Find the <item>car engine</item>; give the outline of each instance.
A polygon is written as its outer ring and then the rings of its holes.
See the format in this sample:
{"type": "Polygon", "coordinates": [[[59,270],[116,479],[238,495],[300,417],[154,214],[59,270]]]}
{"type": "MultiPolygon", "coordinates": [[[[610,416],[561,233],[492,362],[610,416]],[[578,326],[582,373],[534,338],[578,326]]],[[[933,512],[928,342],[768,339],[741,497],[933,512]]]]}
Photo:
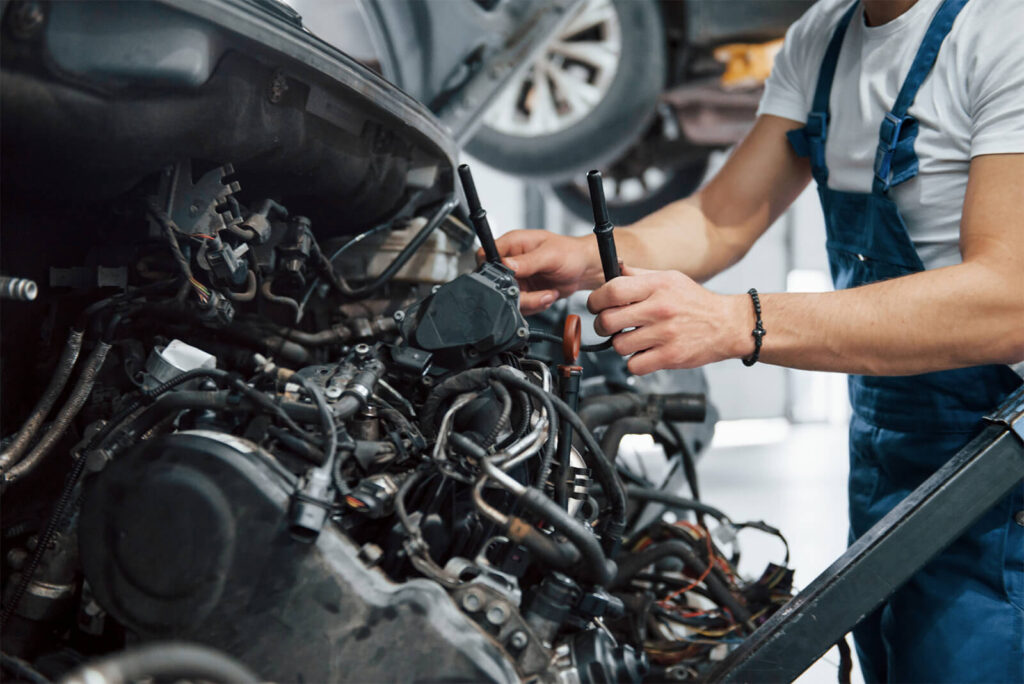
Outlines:
{"type": "MultiPolygon", "coordinates": [[[[679,496],[635,474],[616,457],[625,434],[657,434],[677,470],[689,456],[677,425],[706,419],[701,393],[657,392],[610,379],[601,368],[623,366],[612,351],[581,386],[578,319],[524,320],[515,276],[497,260],[473,264],[471,218],[459,203],[451,166],[424,158],[437,150],[403,135],[388,113],[387,127],[350,126],[343,159],[362,160],[350,170],[321,148],[326,105],[298,104],[307,120],[282,114],[281,129],[306,131],[291,147],[267,132],[267,152],[252,152],[252,137],[236,141],[236,163],[211,141],[200,154],[182,147],[165,109],[151,122],[144,100],[160,90],[75,92],[91,74],[88,64],[71,80],[36,70],[39,49],[71,60],[57,48],[77,3],[55,3],[44,27],[50,42],[38,43],[23,23],[5,54],[4,155],[24,162],[16,180],[5,174],[2,493],[4,673],[35,681],[70,676],[96,658],[167,641],[195,643],[224,653],[265,681],[519,681],[585,683],[663,679],[695,680],[790,598],[793,573],[782,564],[749,581],[736,572],[735,532],[747,526],[778,535],[764,522],[738,523],[708,504],[679,496]],[[75,113],[123,110],[132,99],[134,121],[96,162],[98,118],[75,113]],[[80,126],[26,110],[24,92],[44,93],[80,126]],[[61,159],[60,178],[77,174],[64,195],[45,179],[61,159]]],[[[221,58],[199,98],[252,86],[267,107],[288,108],[288,98],[315,80],[294,63],[283,71],[238,45],[221,58]]],[[[136,11],[192,17],[168,4],[128,3],[136,11]]],[[[269,114],[258,124],[265,133],[275,125],[269,114]]]]}

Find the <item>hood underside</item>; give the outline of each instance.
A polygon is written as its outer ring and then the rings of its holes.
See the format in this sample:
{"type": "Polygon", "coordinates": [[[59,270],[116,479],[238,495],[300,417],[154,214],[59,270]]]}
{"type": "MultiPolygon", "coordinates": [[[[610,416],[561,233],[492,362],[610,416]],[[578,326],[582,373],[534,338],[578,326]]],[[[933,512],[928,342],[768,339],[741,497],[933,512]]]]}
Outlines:
{"type": "MultiPolygon", "coordinates": [[[[450,137],[429,111],[369,70],[301,28],[251,2],[240,0],[174,0],[115,2],[102,1],[44,3],[36,24],[6,17],[8,31],[2,46],[2,126],[3,184],[6,192],[101,202],[122,195],[175,162],[190,159],[201,165],[233,164],[244,193],[277,197],[304,212],[325,220],[319,224],[331,232],[351,232],[451,196],[456,149],[450,137]]],[[[5,15],[15,8],[4,2],[5,15]]]]}

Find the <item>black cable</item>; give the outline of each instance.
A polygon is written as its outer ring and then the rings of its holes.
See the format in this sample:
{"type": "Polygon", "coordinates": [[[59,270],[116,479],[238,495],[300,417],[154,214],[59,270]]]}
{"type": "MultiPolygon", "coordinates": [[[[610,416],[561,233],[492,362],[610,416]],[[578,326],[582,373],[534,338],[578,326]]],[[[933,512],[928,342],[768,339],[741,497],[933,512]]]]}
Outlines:
{"type": "Polygon", "coordinates": [[[687,542],[680,540],[671,540],[653,544],[640,552],[629,554],[620,560],[614,586],[624,586],[642,569],[666,557],[679,558],[697,577],[704,576],[704,583],[716,604],[728,610],[738,622],[742,623],[752,632],[754,628],[749,612],[730,591],[727,584],[715,573],[711,559],[707,562],[702,561],[687,542]]]}
{"type": "Polygon", "coordinates": [[[733,525],[732,521],[723,511],[699,501],[670,494],[661,490],[644,488],[631,485],[626,487],[626,493],[629,498],[659,503],[673,509],[700,512],[710,515],[721,522],[733,525]]]}
{"type": "Polygon", "coordinates": [[[400,270],[440,224],[448,214],[459,202],[458,198],[453,196],[443,202],[423,227],[409,242],[384,270],[371,282],[357,288],[352,288],[342,276],[334,271],[332,262],[319,251],[320,263],[324,272],[332,286],[342,295],[351,299],[365,297],[389,282],[394,275],[400,270]]]}

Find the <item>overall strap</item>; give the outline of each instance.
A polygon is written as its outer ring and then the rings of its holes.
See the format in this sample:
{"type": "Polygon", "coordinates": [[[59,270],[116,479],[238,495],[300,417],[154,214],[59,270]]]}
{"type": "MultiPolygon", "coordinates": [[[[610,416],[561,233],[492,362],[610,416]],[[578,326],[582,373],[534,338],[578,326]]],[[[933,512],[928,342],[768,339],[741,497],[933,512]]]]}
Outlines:
{"type": "Polygon", "coordinates": [[[839,20],[828,45],[819,72],[811,109],[805,127],[787,132],[787,136],[797,155],[810,158],[813,177],[822,188],[827,184],[828,170],[825,161],[825,147],[829,117],[829,101],[837,63],[844,36],[850,21],[860,4],[860,0],[856,0],[839,20]]]}
{"type": "Polygon", "coordinates": [[[918,130],[918,121],[907,114],[920,87],[932,69],[943,41],[950,31],[957,16],[968,0],[944,0],[930,24],[893,106],[882,121],[874,165],[873,193],[886,194],[890,188],[916,176],[918,171],[918,159],[913,149],[918,130]]]}

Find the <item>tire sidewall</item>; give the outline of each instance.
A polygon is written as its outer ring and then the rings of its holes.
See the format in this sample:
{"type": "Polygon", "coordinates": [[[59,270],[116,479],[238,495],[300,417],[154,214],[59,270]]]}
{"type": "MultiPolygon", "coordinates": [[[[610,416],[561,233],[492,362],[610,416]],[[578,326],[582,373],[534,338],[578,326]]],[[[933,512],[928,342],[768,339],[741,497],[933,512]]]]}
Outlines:
{"type": "Polygon", "coordinates": [[[501,133],[484,125],[466,148],[471,155],[508,173],[551,181],[562,180],[584,169],[601,165],[619,156],[643,133],[653,113],[666,80],[667,68],[664,27],[660,8],[654,0],[612,0],[620,21],[622,41],[621,56],[615,76],[604,98],[583,120],[569,128],[550,135],[535,137],[514,136],[501,133]]]}

